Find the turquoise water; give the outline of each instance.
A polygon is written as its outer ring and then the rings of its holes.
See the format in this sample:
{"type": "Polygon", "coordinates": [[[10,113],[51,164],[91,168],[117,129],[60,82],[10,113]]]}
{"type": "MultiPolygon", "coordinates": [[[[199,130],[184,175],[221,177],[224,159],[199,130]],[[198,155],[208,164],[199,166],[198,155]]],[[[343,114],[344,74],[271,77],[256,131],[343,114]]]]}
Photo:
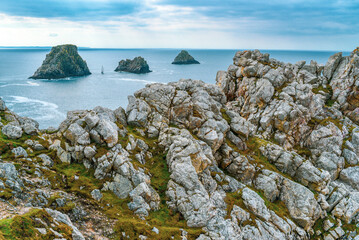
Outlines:
{"type": "MultiPolygon", "coordinates": [[[[226,70],[231,63],[236,50],[189,50],[190,54],[202,64],[196,65],[172,65],[171,63],[180,50],[176,49],[80,49],[79,53],[86,60],[92,75],[84,77],[59,80],[32,80],[28,79],[41,64],[50,48],[32,49],[19,48],[17,49],[0,49],[0,96],[5,100],[8,107],[20,115],[30,117],[38,121],[42,129],[51,126],[56,126],[66,118],[66,111],[80,109],[91,109],[97,106],[102,106],[114,109],[120,106],[125,108],[127,104],[127,96],[144,87],[147,83],[159,82],[164,83],[176,81],[182,78],[200,79],[208,83],[215,83],[216,74],[218,70],[226,70]],[[153,72],[146,74],[119,73],[114,71],[120,59],[133,58],[140,55],[145,58],[153,72]],[[101,66],[104,66],[105,74],[101,74],[101,66]]],[[[300,60],[315,60],[319,63],[325,64],[327,58],[336,52],[312,51],[270,51],[262,50],[268,52],[272,57],[284,62],[294,63],[300,60]]]]}

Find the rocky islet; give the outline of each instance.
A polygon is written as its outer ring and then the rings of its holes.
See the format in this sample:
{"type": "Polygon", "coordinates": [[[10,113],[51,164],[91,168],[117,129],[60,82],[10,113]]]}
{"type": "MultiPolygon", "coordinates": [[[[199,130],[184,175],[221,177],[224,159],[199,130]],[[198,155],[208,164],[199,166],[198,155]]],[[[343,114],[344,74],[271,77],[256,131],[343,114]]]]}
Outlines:
{"type": "Polygon", "coordinates": [[[186,50],[182,50],[175,58],[172,64],[182,65],[193,64],[201,64],[191,56],[186,50]]]}
{"type": "MultiPolygon", "coordinates": [[[[71,77],[77,77],[86,76],[92,74],[88,68],[86,61],[84,61],[78,53],[77,46],[69,44],[65,45],[59,45],[52,48],[49,54],[47,54],[44,61],[40,67],[30,78],[33,79],[59,79],[71,77]]],[[[152,72],[149,68],[147,61],[143,57],[139,56],[132,59],[121,60],[115,70],[117,72],[126,72],[139,74],[152,72]]],[[[182,50],[176,57],[172,63],[181,65],[184,64],[199,64],[199,62],[192,57],[186,50],[182,50]]]]}
{"type": "Polygon", "coordinates": [[[172,237],[188,239],[358,239],[359,209],[359,167],[358,163],[359,131],[357,115],[358,107],[356,100],[359,70],[358,51],[344,57],[340,53],[333,55],[325,66],[313,62],[282,63],[256,50],[237,52],[228,70],[218,72],[215,85],[188,79],[166,84],[150,84],[130,96],[127,108],[110,109],[98,107],[90,111],[71,111],[56,131],[39,130],[35,121],[22,118],[7,109],[4,102],[0,100],[1,131],[0,196],[4,220],[0,220],[0,232],[8,238],[7,223],[16,228],[19,218],[29,221],[31,230],[42,239],[49,234],[76,239],[101,237],[127,239],[168,239],[172,237]],[[46,216],[46,221],[38,222],[39,216],[46,216]],[[62,227],[53,227],[57,221],[62,227]]]}
{"type": "Polygon", "coordinates": [[[150,70],[146,60],[142,57],[138,56],[140,57],[135,57],[134,59],[130,60],[131,59],[122,60],[120,61],[118,67],[114,70],[117,72],[127,72],[139,74],[152,72],[150,70]]]}
{"type": "Polygon", "coordinates": [[[29,78],[36,79],[57,79],[71,77],[77,77],[84,76],[92,74],[91,73],[88,68],[87,64],[81,57],[78,53],[78,48],[74,45],[68,44],[66,45],[61,45],[53,47],[50,52],[46,57],[43,63],[39,69],[29,78]]]}

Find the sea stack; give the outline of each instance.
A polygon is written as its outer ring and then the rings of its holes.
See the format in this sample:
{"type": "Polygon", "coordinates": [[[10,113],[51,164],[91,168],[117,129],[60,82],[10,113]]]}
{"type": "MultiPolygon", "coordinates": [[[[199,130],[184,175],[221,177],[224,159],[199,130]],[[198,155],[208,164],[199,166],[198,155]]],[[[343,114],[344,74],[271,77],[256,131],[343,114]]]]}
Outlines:
{"type": "Polygon", "coordinates": [[[61,45],[53,47],[50,52],[46,57],[42,65],[30,78],[35,79],[57,79],[69,77],[76,77],[90,75],[91,73],[88,68],[86,61],[84,61],[78,53],[78,48],[74,45],[66,44],[68,45],[61,45]]]}
{"type": "Polygon", "coordinates": [[[138,57],[136,57],[132,60],[129,59],[123,60],[120,61],[118,67],[114,70],[117,72],[123,71],[124,72],[137,73],[135,74],[147,73],[151,72],[147,63],[145,59],[140,56],[138,57]]]}
{"type": "Polygon", "coordinates": [[[172,63],[173,64],[201,64],[191,56],[187,51],[183,50],[176,56],[176,57],[172,63]]]}

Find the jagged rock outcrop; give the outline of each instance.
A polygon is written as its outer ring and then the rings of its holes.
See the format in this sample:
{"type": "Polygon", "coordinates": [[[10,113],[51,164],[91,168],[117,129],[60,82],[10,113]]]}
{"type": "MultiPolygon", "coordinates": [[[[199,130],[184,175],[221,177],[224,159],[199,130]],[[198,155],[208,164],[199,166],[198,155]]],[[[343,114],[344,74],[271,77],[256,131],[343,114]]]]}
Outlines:
{"type": "MultiPolygon", "coordinates": [[[[332,55],[325,67],[313,62],[307,65],[303,62],[286,64],[270,58],[256,50],[236,52],[233,65],[217,74],[217,86],[194,80],[186,79],[166,84],[151,84],[129,96],[129,103],[126,110],[121,107],[115,110],[99,107],[89,111],[71,111],[55,133],[37,132],[33,135],[21,134],[25,141],[6,138],[6,143],[0,146],[0,155],[5,160],[0,160],[0,199],[16,199],[19,208],[26,206],[48,208],[66,212],[77,229],[87,239],[101,236],[125,239],[214,239],[359,239],[357,228],[359,221],[359,129],[350,107],[345,102],[352,98],[355,88],[348,87],[346,94],[335,96],[334,83],[355,81],[357,50],[350,56],[342,58],[341,54],[332,55]],[[351,68],[349,75],[340,72],[345,68],[351,68]],[[88,226],[97,227],[93,233],[88,226]]],[[[4,108],[0,112],[3,124],[2,129],[17,122],[20,129],[24,130],[18,117],[4,108]]],[[[78,232],[72,227],[72,237],[78,232]]]]}
{"type": "Polygon", "coordinates": [[[1,108],[0,109],[1,113],[2,113],[0,117],[3,119],[3,122],[0,122],[0,126],[2,134],[11,139],[18,139],[22,137],[24,133],[28,135],[36,135],[39,131],[38,126],[39,128],[39,124],[35,120],[25,117],[21,117],[7,109],[6,105],[5,104],[1,98],[0,99],[0,104],[1,108]]]}
{"type": "Polygon", "coordinates": [[[173,64],[178,64],[180,65],[185,64],[201,64],[191,56],[187,51],[183,50],[176,56],[176,57],[172,63],[173,64]]]}
{"type": "Polygon", "coordinates": [[[35,79],[57,79],[71,77],[76,77],[90,75],[91,73],[88,68],[87,64],[81,57],[78,53],[77,46],[68,44],[69,45],[62,45],[56,46],[51,49],[50,53],[46,55],[46,59],[44,61],[42,65],[30,78],[35,79]]]}
{"type": "Polygon", "coordinates": [[[143,73],[147,73],[151,72],[147,63],[145,59],[139,56],[140,57],[136,57],[132,60],[129,59],[123,60],[120,61],[118,67],[114,70],[117,72],[122,72],[120,71],[127,72],[140,74],[143,73]]]}

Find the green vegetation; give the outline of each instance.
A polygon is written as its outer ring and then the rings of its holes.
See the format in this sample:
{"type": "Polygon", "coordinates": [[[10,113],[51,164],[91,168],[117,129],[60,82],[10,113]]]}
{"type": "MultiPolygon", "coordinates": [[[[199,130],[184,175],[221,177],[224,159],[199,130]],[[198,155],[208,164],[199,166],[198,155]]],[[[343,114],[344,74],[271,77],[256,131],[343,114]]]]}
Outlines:
{"type": "MultiPolygon", "coordinates": [[[[157,139],[152,139],[144,138],[136,128],[132,127],[127,127],[128,133],[134,136],[135,138],[140,139],[146,142],[153,157],[151,158],[146,157],[146,161],[144,165],[135,160],[131,162],[138,167],[145,169],[145,172],[151,176],[151,186],[158,192],[161,200],[159,210],[150,212],[149,217],[144,221],[134,216],[133,212],[128,209],[127,204],[131,201],[128,199],[118,199],[113,193],[105,193],[104,198],[106,202],[112,204],[113,208],[111,209],[107,209],[107,214],[118,219],[114,229],[121,240],[122,232],[126,232],[130,237],[130,239],[134,239],[141,235],[145,235],[152,239],[170,239],[172,235],[176,239],[180,239],[181,233],[179,229],[185,229],[188,233],[188,239],[196,239],[204,230],[197,228],[189,228],[186,226],[186,222],[181,214],[177,212],[172,212],[167,206],[166,201],[170,200],[166,197],[167,184],[170,179],[170,175],[166,160],[166,152],[159,145],[157,139]],[[154,227],[158,228],[160,233],[158,235],[151,230],[154,227]]],[[[120,139],[120,144],[124,147],[129,143],[128,139],[120,139]]],[[[138,152],[140,150],[135,148],[134,152],[138,152]]]]}
{"type": "Polygon", "coordinates": [[[322,120],[317,119],[313,118],[308,122],[308,126],[314,128],[319,125],[326,126],[330,123],[332,123],[336,126],[341,130],[343,129],[343,125],[341,121],[338,119],[334,119],[329,117],[322,120]]]}
{"type": "Polygon", "coordinates": [[[284,202],[278,199],[273,202],[269,201],[264,195],[263,191],[261,190],[257,190],[252,188],[252,190],[257,192],[259,196],[263,199],[267,208],[273,211],[280,217],[284,219],[286,218],[291,219],[290,213],[289,212],[284,202]]]}
{"type": "Polygon", "coordinates": [[[320,92],[323,92],[328,95],[328,99],[326,101],[325,106],[328,107],[332,107],[335,102],[336,101],[332,99],[333,93],[332,87],[328,84],[327,84],[325,88],[321,84],[319,87],[312,89],[312,92],[316,94],[320,94],[320,92]]]}
{"type": "MultiPolygon", "coordinates": [[[[45,210],[39,209],[34,209],[29,212],[23,215],[19,215],[11,219],[0,220],[0,237],[2,235],[4,239],[17,240],[24,240],[22,239],[35,240],[41,239],[48,240],[53,239],[56,237],[53,232],[50,231],[48,227],[53,220],[49,214],[45,210]],[[36,228],[47,228],[47,235],[42,235],[36,228]],[[40,219],[48,225],[46,226],[42,225],[40,222],[36,221],[36,217],[40,219]]],[[[53,225],[52,229],[61,234],[67,239],[71,239],[72,229],[68,226],[61,223],[57,226],[53,225]]]]}
{"type": "Polygon", "coordinates": [[[228,124],[231,124],[231,119],[228,114],[227,114],[225,109],[223,108],[220,110],[223,118],[224,119],[226,120],[228,124]]]}
{"type": "Polygon", "coordinates": [[[294,149],[296,152],[298,154],[304,158],[306,158],[306,159],[311,157],[312,155],[312,154],[309,148],[305,147],[301,147],[300,145],[296,145],[295,147],[294,145],[294,149]]]}

